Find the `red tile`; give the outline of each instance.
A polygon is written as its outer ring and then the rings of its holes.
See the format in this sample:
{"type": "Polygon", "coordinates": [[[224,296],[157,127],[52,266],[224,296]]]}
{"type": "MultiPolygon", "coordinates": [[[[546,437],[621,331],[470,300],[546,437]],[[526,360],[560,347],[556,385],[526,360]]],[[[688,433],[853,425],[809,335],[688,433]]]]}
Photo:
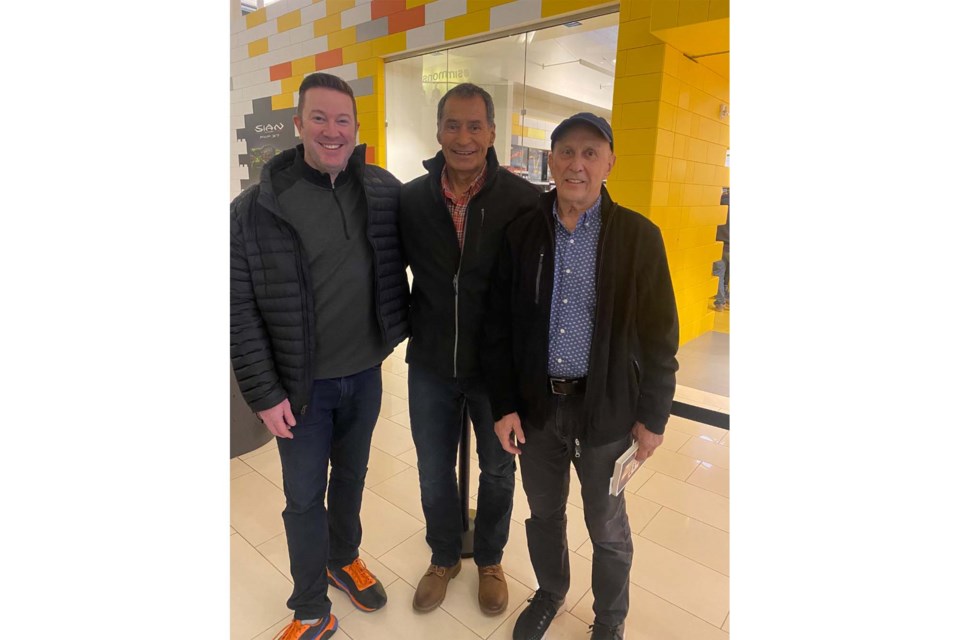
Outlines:
{"type": "Polygon", "coordinates": [[[270,67],[270,80],[272,81],[285,79],[292,76],[292,62],[281,63],[270,67]]]}
{"type": "Polygon", "coordinates": [[[365,152],[365,162],[368,164],[374,164],[376,161],[375,147],[371,146],[367,146],[365,152]]]}
{"type": "Polygon", "coordinates": [[[382,17],[400,12],[405,10],[405,0],[372,0],[371,7],[371,20],[375,20],[382,17]]]}
{"type": "Polygon", "coordinates": [[[343,64],[342,48],[338,48],[331,51],[316,54],[315,58],[317,70],[339,66],[343,64]]]}
{"type": "Polygon", "coordinates": [[[398,13],[389,16],[388,21],[388,33],[392,34],[406,31],[423,26],[425,23],[425,5],[420,6],[398,13]]]}

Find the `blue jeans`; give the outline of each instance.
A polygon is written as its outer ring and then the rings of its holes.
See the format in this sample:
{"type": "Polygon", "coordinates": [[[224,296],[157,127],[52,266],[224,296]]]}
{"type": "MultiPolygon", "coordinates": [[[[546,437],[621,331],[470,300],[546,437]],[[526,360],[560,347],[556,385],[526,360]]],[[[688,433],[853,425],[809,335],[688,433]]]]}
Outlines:
{"type": "Polygon", "coordinates": [[[551,416],[544,425],[530,425],[524,430],[526,443],[521,445],[520,463],[523,485],[532,515],[526,522],[528,549],[540,590],[547,592],[557,599],[565,597],[570,585],[569,553],[566,532],[566,505],[568,497],[571,460],[580,480],[585,519],[593,548],[592,575],[595,621],[613,626],[625,621],[629,604],[629,574],[633,557],[633,546],[623,493],[616,497],[609,495],[609,483],[615,460],[631,445],[632,437],[627,433],[620,441],[600,446],[583,445],[579,459],[575,457],[574,434],[584,418],[583,396],[552,396],[551,416]]]}
{"type": "Polygon", "coordinates": [[[382,382],[380,365],[347,377],[315,380],[306,415],[295,415],[297,423],[292,429],[293,439],[277,438],[282,468],[286,506],[283,515],[294,588],[288,604],[297,619],[322,618],[330,612],[331,602],[327,595],[326,567],[343,567],[357,558],[362,534],[360,511],[372,435],[381,405],[382,382]],[[328,463],[330,468],[328,489],[328,463]]]}
{"type": "Polygon", "coordinates": [[[461,413],[465,405],[474,428],[480,470],[478,502],[474,535],[474,559],[478,566],[499,565],[508,536],[512,509],[516,466],[512,455],[503,450],[494,432],[492,412],[481,378],[449,378],[437,375],[425,367],[411,363],[408,370],[408,382],[411,429],[417,453],[422,506],[427,525],[426,539],[432,550],[431,564],[448,567],[455,565],[460,559],[463,528],[456,473],[457,455],[461,432],[461,413]]]}

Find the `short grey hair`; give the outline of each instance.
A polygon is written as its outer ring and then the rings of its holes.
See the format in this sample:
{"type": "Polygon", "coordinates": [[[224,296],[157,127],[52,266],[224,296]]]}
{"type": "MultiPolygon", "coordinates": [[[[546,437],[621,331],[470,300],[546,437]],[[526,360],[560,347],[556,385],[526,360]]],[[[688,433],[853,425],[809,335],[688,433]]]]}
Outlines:
{"type": "Polygon", "coordinates": [[[489,93],[479,86],[471,83],[461,83],[447,91],[439,101],[437,111],[437,126],[439,127],[442,120],[444,107],[447,100],[451,96],[464,99],[468,99],[479,95],[484,101],[488,123],[491,127],[495,127],[495,115],[493,99],[489,93]]]}

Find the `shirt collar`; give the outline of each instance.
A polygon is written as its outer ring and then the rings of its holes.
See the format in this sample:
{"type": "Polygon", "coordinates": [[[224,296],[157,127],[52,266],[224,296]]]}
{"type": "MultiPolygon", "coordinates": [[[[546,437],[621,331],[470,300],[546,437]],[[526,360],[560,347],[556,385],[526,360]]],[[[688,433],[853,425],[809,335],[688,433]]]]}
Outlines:
{"type": "Polygon", "coordinates": [[[447,173],[447,168],[445,164],[441,172],[441,185],[443,190],[444,196],[452,201],[459,201],[468,200],[480,190],[484,184],[486,171],[486,164],[484,164],[480,172],[465,192],[458,197],[454,193],[448,180],[447,173]]]}
{"type": "MultiPolygon", "coordinates": [[[[580,217],[575,228],[579,228],[585,222],[592,222],[599,217],[599,213],[602,199],[602,194],[597,199],[580,217]]],[[[558,200],[554,198],[552,210],[553,215],[558,224],[559,227],[565,228],[559,218],[558,209],[558,200]]]]}

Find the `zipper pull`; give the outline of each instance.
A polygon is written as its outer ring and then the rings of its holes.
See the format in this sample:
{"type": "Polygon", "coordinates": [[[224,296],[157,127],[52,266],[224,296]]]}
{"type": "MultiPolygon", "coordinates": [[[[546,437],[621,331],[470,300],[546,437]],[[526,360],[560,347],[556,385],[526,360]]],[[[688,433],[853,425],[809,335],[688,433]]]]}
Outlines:
{"type": "Polygon", "coordinates": [[[307,409],[307,405],[306,404],[302,406],[300,413],[301,415],[305,415],[307,409]]]}
{"type": "Polygon", "coordinates": [[[580,458],[581,456],[581,449],[580,442],[578,438],[574,438],[575,446],[575,458],[580,458]]]}

